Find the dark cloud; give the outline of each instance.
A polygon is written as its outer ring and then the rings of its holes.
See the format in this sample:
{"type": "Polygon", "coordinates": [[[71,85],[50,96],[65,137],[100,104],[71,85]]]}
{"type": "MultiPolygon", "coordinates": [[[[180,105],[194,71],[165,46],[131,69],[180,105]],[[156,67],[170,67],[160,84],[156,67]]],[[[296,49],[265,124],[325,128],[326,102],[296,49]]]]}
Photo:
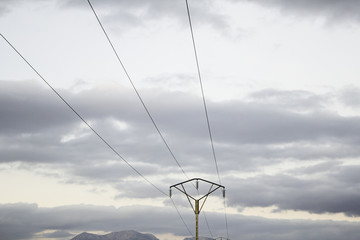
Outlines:
{"type": "MultiPolygon", "coordinates": [[[[185,1],[175,1],[159,0],[149,1],[145,0],[125,1],[124,0],[118,1],[114,0],[98,1],[91,1],[102,22],[106,23],[107,29],[115,30],[119,31],[131,29],[135,27],[147,27],[152,26],[162,20],[175,23],[179,26],[184,27],[188,27],[187,11],[185,1]]],[[[206,0],[199,1],[189,1],[192,19],[197,23],[193,25],[204,25],[222,31],[229,27],[229,23],[227,17],[219,12],[214,3],[206,0]]],[[[91,14],[91,9],[87,1],[79,0],[53,0],[51,1],[37,0],[39,2],[46,2],[51,4],[55,7],[64,9],[75,8],[87,11],[91,14]]],[[[19,0],[11,1],[5,0],[0,2],[0,16],[12,11],[27,2],[23,0],[19,0]]]]}
{"type": "MultiPolygon", "coordinates": [[[[358,147],[360,132],[359,117],[346,117],[326,109],[326,97],[303,91],[289,92],[269,90],[253,93],[248,102],[240,101],[208,102],[208,107],[220,172],[225,175],[246,172],[255,172],[259,169],[275,165],[300,162],[308,163],[322,161],[322,164],[292,170],[293,175],[258,176],[254,178],[229,180],[227,186],[235,192],[230,202],[235,205],[258,206],[277,206],[281,209],[293,209],[319,213],[328,212],[342,212],[349,215],[359,215],[359,196],[350,182],[359,180],[350,168],[340,167],[347,159],[359,157],[360,151],[358,147]],[[241,195],[244,191],[251,193],[246,199],[241,195]]],[[[133,184],[145,181],[115,154],[78,119],[56,95],[32,81],[14,82],[1,81],[0,95],[1,163],[18,162],[20,167],[29,169],[54,168],[66,172],[66,176],[53,176],[63,182],[71,184],[107,183],[119,191],[117,197],[146,198],[150,196],[155,198],[163,195],[149,184],[133,184]]],[[[169,153],[132,91],[125,88],[96,88],[76,93],[66,90],[59,90],[67,100],[128,162],[166,194],[169,186],[186,178],[169,153]]],[[[203,174],[216,173],[200,98],[182,93],[169,93],[158,91],[154,94],[154,89],[140,89],[150,111],[181,165],[189,177],[203,177],[203,174]]],[[[44,174],[44,170],[37,173],[44,174]]]]}
{"type": "Polygon", "coordinates": [[[344,213],[350,216],[360,216],[360,203],[359,205],[360,196],[358,187],[360,180],[355,174],[359,167],[358,166],[336,167],[329,165],[327,167],[323,165],[320,169],[319,165],[316,171],[312,171],[310,175],[306,169],[303,173],[307,178],[302,177],[297,173],[298,177],[282,174],[271,176],[265,175],[252,178],[242,179],[231,179],[238,184],[230,186],[236,189],[231,189],[234,194],[229,196],[230,204],[240,207],[245,206],[259,206],[263,207],[276,206],[280,210],[300,210],[312,213],[344,213]],[[320,172],[322,176],[316,176],[320,172]]]}
{"type": "MultiPolygon", "coordinates": [[[[111,24],[112,29],[127,27],[141,26],[145,27],[150,24],[155,23],[152,21],[163,19],[169,21],[176,21],[187,26],[186,9],[185,0],[173,1],[160,0],[152,1],[141,0],[127,1],[105,0],[107,1],[92,1],[93,6],[101,13],[101,18],[109,24],[111,24]]],[[[272,0],[252,0],[247,2],[256,3],[268,7],[272,7],[279,8],[283,14],[299,14],[302,16],[316,16],[324,17],[333,22],[341,20],[360,20],[359,9],[360,11],[360,3],[356,0],[345,0],[341,1],[333,0],[272,0]]],[[[223,30],[229,27],[228,19],[218,11],[218,9],[212,1],[202,0],[200,1],[189,1],[191,12],[194,19],[197,24],[208,25],[219,30],[223,30]]],[[[77,0],[73,1],[65,0],[53,0],[60,6],[66,8],[70,8],[74,7],[88,10],[89,7],[87,1],[77,0]]],[[[10,11],[24,2],[23,0],[17,0],[13,1],[5,0],[0,2],[0,15],[10,11]]],[[[227,1],[236,2],[232,0],[227,1]]]]}
{"type": "Polygon", "coordinates": [[[331,112],[320,112],[309,114],[301,114],[279,108],[275,105],[269,104],[264,105],[251,103],[247,104],[237,102],[227,103],[219,104],[215,110],[216,114],[212,119],[214,123],[216,132],[218,126],[228,126],[224,131],[219,131],[217,138],[223,141],[234,141],[248,143],[286,143],[311,140],[313,141],[332,138],[339,139],[346,139],[350,141],[357,141],[359,140],[354,131],[359,133],[360,127],[358,124],[359,117],[351,117],[345,118],[331,112]]]}
{"type": "MultiPolygon", "coordinates": [[[[265,101],[248,102],[232,101],[216,103],[209,103],[211,121],[219,154],[229,159],[240,153],[244,156],[254,158],[268,157],[273,158],[290,158],[304,159],[329,157],[331,158],[355,157],[360,153],[352,146],[358,143],[360,128],[358,117],[345,117],[326,111],[314,104],[308,104],[308,113],[299,113],[293,110],[306,107],[301,99],[297,108],[295,98],[289,93],[290,101],[282,93],[277,96],[273,102],[265,101]],[[288,144],[279,151],[275,145],[288,144]],[[284,102],[291,102],[289,107],[284,102]]],[[[70,158],[72,162],[89,160],[101,157],[108,159],[113,158],[112,153],[106,151],[106,147],[51,91],[47,91],[35,83],[21,82],[2,82],[1,99],[1,140],[15,147],[3,146],[3,161],[21,161],[21,154],[27,157],[27,161],[53,161],[70,158]],[[42,147],[35,151],[38,145],[58,150],[59,155],[50,156],[51,152],[42,147]],[[80,159],[75,159],[79,147],[88,154],[80,159]],[[33,151],[30,157],[27,151],[33,151]],[[99,147],[105,151],[98,151],[99,147]]],[[[85,91],[77,94],[65,91],[61,91],[73,106],[86,119],[127,158],[148,163],[169,164],[169,156],[162,142],[138,101],[131,91],[103,89],[85,91]]],[[[165,93],[151,94],[151,91],[142,91],[155,120],[171,145],[175,148],[181,162],[187,165],[194,161],[201,165],[206,164],[201,156],[209,152],[208,138],[204,115],[198,98],[182,94],[165,93]],[[190,138],[192,144],[187,144],[190,138]]],[[[256,92],[257,99],[268,99],[268,91],[262,97],[256,92]]]]}
{"type": "Polygon", "coordinates": [[[360,3],[356,0],[345,0],[341,1],[333,0],[273,0],[251,0],[251,2],[257,3],[267,7],[273,7],[280,8],[283,14],[293,13],[297,13],[303,16],[323,16],[327,17],[330,21],[335,21],[347,19],[352,20],[360,20],[360,16],[359,12],[360,8],[360,3]]]}
{"type": "Polygon", "coordinates": [[[0,129],[3,134],[29,133],[36,132],[40,129],[46,129],[55,126],[61,125],[65,123],[71,124],[71,120],[75,121],[76,120],[61,102],[59,102],[56,98],[52,97],[52,93],[34,81],[9,82],[5,81],[1,81],[1,94],[0,98],[1,106],[1,114],[0,118],[1,124],[0,129]],[[29,92],[24,94],[24,89],[28,89],[29,92]]]}
{"type": "Polygon", "coordinates": [[[360,186],[356,184],[360,182],[360,177],[357,173],[360,169],[360,167],[358,166],[342,166],[339,171],[336,175],[336,179],[342,180],[345,183],[352,186],[353,187],[358,187],[360,186]]]}
{"type": "Polygon", "coordinates": [[[35,234],[47,230],[54,230],[57,236],[60,232],[62,236],[67,232],[98,231],[117,231],[131,229],[148,232],[153,231],[157,233],[170,233],[166,226],[172,226],[175,234],[179,234],[186,235],[187,233],[183,226],[178,227],[179,221],[176,215],[176,211],[167,208],[138,206],[117,208],[108,206],[98,206],[84,205],[64,206],[52,208],[40,208],[33,204],[22,204],[6,204],[0,206],[1,232],[2,233],[0,239],[19,239],[30,238],[35,234]]]}
{"type": "MultiPolygon", "coordinates": [[[[110,0],[106,1],[93,1],[95,6],[103,9],[106,14],[106,19],[110,22],[115,22],[123,24],[135,25],[146,25],[148,20],[161,19],[176,19],[182,22],[186,21],[186,14],[185,1],[168,1],[164,0],[148,1],[141,0],[131,1],[119,1],[110,0]]],[[[324,17],[333,22],[345,20],[360,20],[360,3],[356,0],[345,0],[341,1],[333,0],[268,0],[252,0],[247,2],[256,3],[266,7],[279,8],[284,15],[291,14],[295,14],[303,16],[324,17]]],[[[220,14],[214,3],[205,1],[189,1],[191,12],[197,23],[209,25],[217,29],[223,29],[228,27],[228,22],[225,16],[220,14]]],[[[80,1],[67,1],[65,2],[58,2],[65,6],[82,6],[85,4],[80,1]]],[[[240,2],[238,1],[228,0],[231,2],[240,2]]]]}
{"type": "MultiPolygon", "coordinates": [[[[187,14],[185,1],[168,1],[164,0],[148,1],[144,0],[128,1],[123,1],[109,0],[107,1],[91,1],[96,11],[100,13],[100,18],[112,27],[112,29],[120,29],[126,27],[145,27],[152,24],[157,20],[176,21],[178,24],[188,26],[187,14]]],[[[219,13],[214,5],[211,1],[202,0],[200,1],[189,1],[192,17],[196,20],[197,24],[207,25],[214,28],[223,30],[223,29],[228,27],[227,17],[219,13]]],[[[72,7],[89,8],[87,1],[67,1],[58,1],[61,6],[66,7],[72,7]]]]}
{"type": "MultiPolygon", "coordinates": [[[[85,231],[103,231],[107,232],[134,229],[141,232],[148,232],[156,234],[171,233],[182,236],[189,236],[188,232],[178,216],[174,208],[137,206],[116,208],[104,206],[81,205],[65,206],[50,208],[42,208],[35,205],[27,204],[7,204],[0,205],[1,235],[0,239],[29,239],[35,234],[47,230],[55,231],[50,235],[54,238],[58,236],[62,237],[68,235],[68,232],[75,234],[85,231]]],[[[319,221],[279,220],[272,220],[255,217],[247,217],[239,215],[233,215],[229,214],[229,228],[233,231],[229,232],[231,238],[240,237],[245,239],[258,240],[266,238],[272,240],[278,239],[282,240],[323,239],[332,240],[344,238],[351,240],[359,239],[358,224],[346,222],[319,221]]],[[[216,237],[224,234],[223,224],[223,214],[207,213],[207,217],[212,228],[213,233],[216,237]]],[[[194,217],[192,211],[188,211],[182,214],[190,229],[194,229],[193,221],[191,221],[194,217]]],[[[200,235],[205,236],[210,236],[204,225],[204,219],[200,217],[200,235]]]]}

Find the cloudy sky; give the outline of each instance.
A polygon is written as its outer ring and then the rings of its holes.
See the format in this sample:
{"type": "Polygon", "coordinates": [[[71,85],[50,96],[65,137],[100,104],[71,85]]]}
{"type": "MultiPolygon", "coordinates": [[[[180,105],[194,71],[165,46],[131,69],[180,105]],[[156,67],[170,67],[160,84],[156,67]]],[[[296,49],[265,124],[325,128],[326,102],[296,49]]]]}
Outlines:
{"type": "MultiPolygon", "coordinates": [[[[153,233],[162,240],[181,239],[195,235],[195,217],[185,195],[173,190],[172,202],[167,195],[169,186],[193,178],[200,178],[219,183],[209,137],[187,15],[185,0],[138,0],[134,1],[92,0],[93,5],[128,74],[175,158],[170,153],[145,110],[107,40],[87,0],[0,0],[0,32],[27,60],[39,73],[119,155],[115,154],[52,90],[1,37],[0,46],[0,239],[43,239],[66,240],[81,232],[104,233],[129,229],[153,233]]],[[[225,208],[221,191],[214,192],[208,199],[200,216],[200,235],[214,238],[221,237],[249,240],[327,240],[360,238],[360,96],[360,2],[356,0],[222,0],[189,0],[192,22],[221,184],[226,187],[225,208]]],[[[209,185],[200,182],[200,195],[208,190],[209,185]]],[[[189,191],[194,192],[193,186],[187,185],[189,191]]]]}

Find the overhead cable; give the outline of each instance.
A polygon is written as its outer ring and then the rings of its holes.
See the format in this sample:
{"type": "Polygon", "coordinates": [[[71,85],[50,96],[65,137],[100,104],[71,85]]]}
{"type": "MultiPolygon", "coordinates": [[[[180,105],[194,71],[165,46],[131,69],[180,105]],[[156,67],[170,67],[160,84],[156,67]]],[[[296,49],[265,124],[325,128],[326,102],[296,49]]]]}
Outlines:
{"type": "Polygon", "coordinates": [[[150,112],[145,104],[136,87],[125,67],[110,39],[102,23],[95,10],[90,1],[91,0],[87,0],[87,1],[93,12],[102,30],[106,37],[108,42],[112,49],[127,78],[131,84],[136,94],[147,114],[153,125],[161,138],[167,149],[181,170],[185,177],[189,179],[189,178],[182,167],[172,151],[157,125],[154,120],[150,112]]]}
{"type": "Polygon", "coordinates": [[[203,103],[206,119],[208,131],[210,139],[213,156],[215,162],[216,170],[218,177],[219,182],[221,185],[221,182],[217,160],[214,147],[212,134],[210,124],[205,96],[203,88],[201,73],[199,63],[194,36],[193,30],[190,13],[188,2],[189,1],[185,0],[186,4],[188,19],[191,32],[192,41],[193,47],[196,63],[198,75],[202,96],[203,103]]]}
{"type": "Polygon", "coordinates": [[[229,239],[228,223],[226,208],[226,201],[224,196],[223,202],[224,200],[224,205],[225,217],[226,231],[227,235],[227,239],[229,239]]]}
{"type": "Polygon", "coordinates": [[[169,196],[173,204],[173,205],[175,208],[183,223],[192,237],[194,238],[194,237],[193,233],[192,233],[187,225],[184,220],[177,207],[176,206],[174,200],[170,197],[172,196],[169,196]]]}
{"type": "MultiPolygon", "coordinates": [[[[192,42],[196,64],[198,75],[201,91],[203,103],[206,119],[209,136],[211,144],[211,147],[215,164],[216,168],[216,170],[219,182],[221,185],[221,180],[218,165],[214,146],[211,128],[208,113],[205,97],[202,81],[201,73],[200,68],[195,40],[193,30],[190,11],[189,7],[188,0],[185,0],[190,30],[191,32],[192,42]]],[[[226,209],[226,203],[224,198],[224,200],[225,224],[227,233],[227,237],[229,240],[228,225],[226,209]]]]}
{"type": "Polygon", "coordinates": [[[202,212],[204,216],[207,227],[212,239],[214,239],[214,235],[213,235],[211,230],[206,216],[205,211],[202,211],[202,212]]]}
{"type": "MultiPolygon", "coordinates": [[[[121,159],[134,171],[147,182],[151,185],[158,191],[162,194],[169,197],[169,195],[167,194],[158,187],[148,179],[142,174],[123,157],[107,142],[89,123],[70,105],[70,103],[65,100],[56,89],[52,87],[52,86],[30,63],[4,36],[0,33],[1,36],[8,44],[26,63],[43,81],[66,105],[70,108],[72,112],[76,114],[76,115],[97,137],[121,159]]],[[[193,235],[183,218],[175,204],[173,200],[170,198],[178,214],[191,236],[193,236],[193,235]]]]}
{"type": "MultiPolygon", "coordinates": [[[[76,114],[76,115],[96,136],[122,160],[134,171],[147,182],[151,185],[158,191],[162,194],[169,197],[169,195],[167,194],[158,187],[148,179],[140,172],[133,166],[123,157],[120,154],[120,153],[113,148],[108,141],[105,140],[87,121],[71,106],[69,102],[65,100],[55,88],[35,69],[32,65],[7,39],[4,35],[0,33],[1,36],[7,43],[25,62],[43,81],[66,105],[70,108],[72,112],[76,114]]],[[[175,204],[173,200],[170,198],[181,220],[185,226],[190,235],[193,236],[193,235],[183,218],[175,204]]]]}
{"type": "Polygon", "coordinates": [[[169,196],[148,179],[140,172],[133,166],[112,147],[109,142],[104,139],[83,117],[70,105],[70,103],[65,100],[56,89],[51,86],[51,85],[28,61],[7,39],[0,33],[1,36],[16,53],[23,59],[26,63],[43,81],[62,101],[66,104],[87,127],[109,148],[122,160],[134,171],[147,182],[151,185],[158,191],[164,195],[169,196]]]}
{"type": "MultiPolygon", "coordinates": [[[[87,0],[87,1],[93,12],[105,36],[115,55],[125,74],[132,86],[136,94],[140,101],[148,116],[152,123],[162,140],[170,154],[177,164],[180,169],[187,179],[190,179],[187,175],[172,151],[170,147],[161,132],[151,114],[144,102],[133,81],[126,69],[115,48],[101,21],[96,12],[90,0],[87,0]]],[[[213,237],[206,217],[205,213],[204,211],[205,220],[209,231],[211,236],[213,237]]]]}
{"type": "MultiPolygon", "coordinates": [[[[172,157],[175,161],[187,179],[190,179],[187,175],[172,151],[170,147],[161,132],[151,114],[144,102],[133,81],[126,69],[124,64],[123,63],[112,42],[103,25],[90,0],[87,0],[87,1],[93,12],[110,46],[123,70],[125,74],[132,86],[143,107],[152,123],[162,140],[172,157]]],[[[211,236],[213,237],[206,217],[205,212],[204,211],[205,220],[211,236]]],[[[187,228],[186,224],[183,219],[182,220],[183,222],[187,228]]],[[[182,218],[179,212],[177,208],[176,210],[178,211],[180,217],[182,218]]],[[[188,228],[189,233],[192,235],[192,233],[191,233],[188,228]]],[[[176,207],[174,203],[173,203],[175,207],[176,207]]]]}

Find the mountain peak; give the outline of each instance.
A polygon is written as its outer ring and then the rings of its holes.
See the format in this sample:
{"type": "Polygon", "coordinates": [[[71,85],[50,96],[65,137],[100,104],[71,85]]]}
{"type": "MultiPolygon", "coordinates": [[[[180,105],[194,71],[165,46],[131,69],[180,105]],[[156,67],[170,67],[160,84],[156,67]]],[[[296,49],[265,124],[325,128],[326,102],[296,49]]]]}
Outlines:
{"type": "Polygon", "coordinates": [[[71,239],[72,240],[160,240],[151,234],[145,234],[137,232],[133,230],[130,230],[126,231],[114,232],[103,235],[98,235],[85,232],[82,233],[78,235],[71,239]]]}

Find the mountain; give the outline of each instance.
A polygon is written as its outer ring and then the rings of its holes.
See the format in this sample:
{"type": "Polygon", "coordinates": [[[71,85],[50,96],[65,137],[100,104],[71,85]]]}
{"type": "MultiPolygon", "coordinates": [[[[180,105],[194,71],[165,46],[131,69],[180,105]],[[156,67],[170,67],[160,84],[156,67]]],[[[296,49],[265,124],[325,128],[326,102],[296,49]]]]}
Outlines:
{"type": "Polygon", "coordinates": [[[127,231],[113,232],[108,234],[102,235],[98,235],[84,232],[78,235],[71,239],[72,240],[160,240],[151,234],[144,234],[134,231],[130,230],[132,231],[127,231]]]}

